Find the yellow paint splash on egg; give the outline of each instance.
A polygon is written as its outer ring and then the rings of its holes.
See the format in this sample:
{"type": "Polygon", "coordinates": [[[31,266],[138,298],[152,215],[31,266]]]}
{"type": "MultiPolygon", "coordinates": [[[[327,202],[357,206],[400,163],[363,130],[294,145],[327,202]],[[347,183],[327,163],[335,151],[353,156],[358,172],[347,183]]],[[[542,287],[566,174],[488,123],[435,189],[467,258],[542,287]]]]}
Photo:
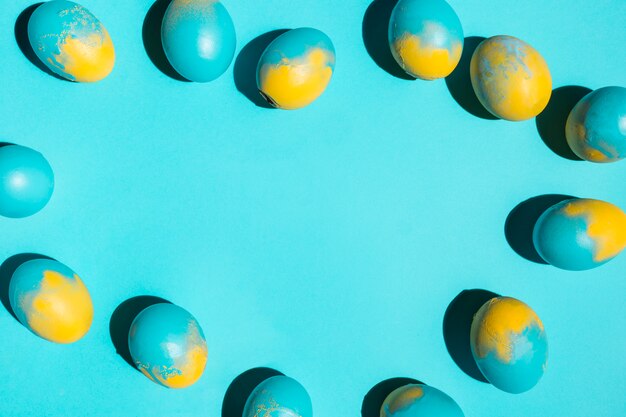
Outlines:
{"type": "Polygon", "coordinates": [[[82,82],[95,82],[101,80],[110,74],[115,64],[115,53],[113,43],[106,29],[102,27],[102,34],[94,33],[84,38],[75,38],[70,35],[65,37],[59,46],[60,53],[54,55],[55,62],[61,66],[64,72],[74,77],[75,81],[82,82]]]}
{"type": "Polygon", "coordinates": [[[383,410],[384,410],[392,414],[409,406],[414,403],[414,401],[423,397],[424,393],[422,387],[418,386],[412,386],[408,387],[403,387],[399,388],[390,394],[386,399],[383,405],[383,410]]]}

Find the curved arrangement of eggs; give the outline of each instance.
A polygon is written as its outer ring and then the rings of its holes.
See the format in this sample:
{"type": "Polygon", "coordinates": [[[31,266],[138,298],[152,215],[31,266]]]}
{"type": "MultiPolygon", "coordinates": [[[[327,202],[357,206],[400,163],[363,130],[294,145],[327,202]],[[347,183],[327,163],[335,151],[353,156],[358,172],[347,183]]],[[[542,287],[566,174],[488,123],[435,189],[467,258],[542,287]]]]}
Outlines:
{"type": "Polygon", "coordinates": [[[267,379],[262,382],[252,391],[247,400],[244,409],[242,417],[258,417],[262,416],[281,417],[312,417],[313,415],[311,398],[304,387],[296,380],[283,375],[278,375],[267,379]]]}
{"type": "Polygon", "coordinates": [[[393,391],[387,396],[382,405],[380,412],[380,417],[416,417],[427,416],[450,417],[464,417],[463,411],[453,399],[443,392],[433,387],[423,384],[408,384],[393,391]]]}

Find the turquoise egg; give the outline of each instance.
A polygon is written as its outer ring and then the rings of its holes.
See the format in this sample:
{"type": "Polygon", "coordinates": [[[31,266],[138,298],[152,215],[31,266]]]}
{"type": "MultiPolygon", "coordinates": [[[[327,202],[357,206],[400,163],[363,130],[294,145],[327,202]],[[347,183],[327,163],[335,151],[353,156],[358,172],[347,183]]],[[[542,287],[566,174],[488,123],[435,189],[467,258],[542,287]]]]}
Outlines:
{"type": "Polygon", "coordinates": [[[41,4],[33,13],[28,23],[28,37],[34,51],[40,60],[53,72],[71,81],[84,82],[95,82],[107,77],[115,65],[115,51],[110,35],[102,23],[86,8],[73,2],[62,0],[53,0],[41,4]]]}
{"type": "Polygon", "coordinates": [[[260,92],[270,104],[278,108],[291,110],[304,107],[312,103],[324,92],[330,81],[334,71],[335,63],[335,50],[331,40],[327,35],[317,29],[309,28],[299,28],[285,32],[270,43],[263,53],[259,61],[257,69],[257,85],[260,92]]]}
{"type": "Polygon", "coordinates": [[[389,43],[393,56],[400,66],[409,74],[420,79],[431,80],[446,77],[455,69],[461,58],[464,41],[464,35],[460,20],[450,5],[445,0],[400,0],[396,5],[391,16],[389,26],[389,43]]]}
{"type": "Polygon", "coordinates": [[[148,378],[156,383],[169,388],[185,388],[195,383],[202,375],[206,365],[208,353],[207,346],[203,332],[197,320],[186,310],[173,304],[165,303],[159,303],[148,307],[138,314],[131,325],[129,332],[129,348],[131,356],[138,369],[148,378]]]}
{"type": "Polygon", "coordinates": [[[614,86],[601,88],[590,93],[581,99],[571,111],[566,124],[566,136],[569,146],[577,156],[588,161],[604,163],[617,161],[626,158],[626,88],[614,86]]]}
{"type": "Polygon", "coordinates": [[[410,384],[398,388],[389,394],[383,403],[380,414],[380,417],[464,417],[464,413],[456,402],[446,394],[439,390],[424,384],[410,384]]]}
{"type": "Polygon", "coordinates": [[[510,393],[521,393],[529,390],[537,384],[543,375],[547,366],[548,348],[546,335],[543,324],[535,312],[526,304],[514,298],[506,297],[495,297],[485,303],[474,316],[471,327],[470,336],[470,344],[472,353],[478,367],[488,381],[497,388],[510,393]]]}
{"type": "Polygon", "coordinates": [[[199,82],[208,82],[216,79],[225,72],[231,63],[234,56],[236,45],[236,37],[234,25],[230,15],[222,3],[216,0],[173,0],[168,7],[162,23],[161,36],[163,47],[166,55],[173,68],[181,75],[190,81],[199,82]]]}
{"type": "Polygon", "coordinates": [[[48,202],[52,195],[54,187],[54,175],[51,167],[42,154],[30,148],[17,145],[8,145],[0,147],[0,215],[13,218],[20,218],[29,216],[41,210],[48,202]]]}
{"type": "Polygon", "coordinates": [[[276,417],[312,417],[312,402],[307,392],[303,386],[295,380],[286,376],[280,375],[267,379],[257,386],[250,395],[244,407],[243,417],[257,417],[261,416],[276,417]]]}
{"type": "Polygon", "coordinates": [[[626,215],[619,207],[603,201],[591,199],[569,199],[561,202],[551,207],[542,214],[535,225],[533,233],[533,241],[539,255],[548,263],[556,267],[567,270],[585,270],[594,268],[607,262],[619,254],[626,246],[626,215]]]}

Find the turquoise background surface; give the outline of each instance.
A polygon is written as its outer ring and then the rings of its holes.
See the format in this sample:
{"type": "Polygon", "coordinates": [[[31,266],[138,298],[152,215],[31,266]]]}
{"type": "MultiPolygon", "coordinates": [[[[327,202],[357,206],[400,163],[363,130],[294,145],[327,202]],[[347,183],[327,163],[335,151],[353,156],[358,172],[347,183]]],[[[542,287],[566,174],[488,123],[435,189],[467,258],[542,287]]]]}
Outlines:
{"type": "MultiPolygon", "coordinates": [[[[48,207],[28,219],[1,219],[1,259],[26,251],[52,256],[78,272],[92,294],[95,311],[93,327],[84,339],[67,347],[36,338],[7,312],[0,311],[1,416],[219,416],[228,385],[241,373],[258,365],[274,368],[301,382],[310,393],[317,417],[359,416],[364,396],[379,381],[397,376],[413,377],[444,391],[457,401],[467,416],[623,416],[626,412],[625,254],[595,270],[573,273],[526,260],[509,247],[503,228],[508,215],[520,202],[535,196],[556,193],[607,200],[626,209],[626,162],[600,165],[560,158],[543,143],[534,120],[517,123],[482,119],[467,113],[452,97],[445,82],[406,81],[383,71],[370,57],[362,40],[362,22],[369,0],[225,1],[237,29],[238,52],[252,39],[270,30],[313,25],[331,36],[337,52],[336,72],[325,94],[309,108],[291,112],[258,107],[236,89],[232,66],[220,79],[208,84],[183,83],[166,76],[152,64],[142,44],[142,23],[152,1],[115,2],[91,0],[82,3],[107,26],[116,47],[117,65],[108,79],[93,85],[67,83],[44,73],[23,56],[12,31],[18,15],[32,3],[20,0],[1,5],[0,40],[3,62],[0,108],[0,140],[35,148],[47,157],[55,172],[56,188],[48,207]],[[455,363],[445,346],[441,322],[450,303],[463,289],[480,288],[523,300],[539,314],[547,331],[550,353],[547,372],[535,389],[515,397],[469,377],[455,363]],[[117,355],[108,331],[112,311],[127,298],[146,294],[162,297],[190,311],[202,324],[209,348],[209,362],[202,380],[186,390],[167,390],[149,381],[117,355]]],[[[594,89],[609,85],[626,85],[626,4],[623,0],[579,1],[451,1],[467,36],[515,35],[528,42],[544,56],[551,69],[554,87],[578,85],[594,89]]]]}

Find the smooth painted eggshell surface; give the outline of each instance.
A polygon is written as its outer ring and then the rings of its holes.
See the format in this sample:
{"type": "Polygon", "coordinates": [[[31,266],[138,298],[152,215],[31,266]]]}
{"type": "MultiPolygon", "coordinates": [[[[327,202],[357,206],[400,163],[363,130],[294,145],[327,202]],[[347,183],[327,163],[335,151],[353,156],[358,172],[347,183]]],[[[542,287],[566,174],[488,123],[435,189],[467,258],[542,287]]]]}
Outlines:
{"type": "Polygon", "coordinates": [[[147,307],[134,319],[129,332],[129,349],[133,360],[139,370],[153,382],[169,388],[185,388],[195,383],[203,374],[207,360],[207,346],[203,332],[197,320],[186,310],[173,304],[161,303],[147,307]]]}
{"type": "Polygon", "coordinates": [[[312,417],[312,402],[306,390],[300,383],[293,379],[283,375],[279,375],[267,379],[257,386],[250,395],[245,405],[243,417],[312,417]]]}
{"type": "Polygon", "coordinates": [[[540,216],[534,228],[533,238],[535,247],[542,258],[551,265],[566,270],[585,270],[594,268],[603,264],[615,257],[626,247],[626,215],[619,207],[603,201],[591,199],[571,199],[559,203],[551,207],[540,216]]]}
{"type": "Polygon", "coordinates": [[[66,344],[74,342],[82,338],[88,331],[91,325],[93,317],[93,307],[90,295],[85,285],[76,273],[66,266],[57,261],[49,259],[36,259],[25,262],[16,269],[10,281],[9,288],[10,304],[19,321],[36,335],[53,342],[66,344]]]}
{"type": "Polygon", "coordinates": [[[438,389],[422,384],[411,384],[398,388],[388,395],[381,408],[380,417],[464,417],[464,414],[458,404],[450,397],[438,389]]]}
{"type": "Polygon", "coordinates": [[[427,80],[432,80],[448,76],[455,68],[460,60],[463,48],[464,36],[460,20],[450,5],[445,0],[400,0],[396,5],[392,13],[389,26],[389,43],[393,56],[400,66],[409,74],[415,77],[427,80]]]}
{"type": "Polygon", "coordinates": [[[475,315],[471,326],[470,343],[473,356],[480,370],[488,381],[497,388],[510,393],[521,393],[529,390],[536,385],[544,373],[547,365],[548,351],[547,339],[543,324],[535,312],[526,304],[516,299],[508,297],[495,297],[484,304],[475,315]]]}
{"type": "Polygon", "coordinates": [[[575,154],[581,158],[593,162],[614,162],[626,158],[626,88],[614,86],[601,88],[590,93],[580,100],[569,114],[566,125],[566,136],[568,144],[575,154]]]}
{"type": "Polygon", "coordinates": [[[163,47],[168,60],[177,72],[188,80],[198,82],[208,82],[217,78],[225,72],[232,61],[236,46],[236,37],[234,25],[230,15],[221,2],[214,0],[173,0],[169,5],[162,22],[161,35],[163,47]]]}
{"type": "Polygon", "coordinates": [[[284,33],[271,42],[261,56],[257,69],[257,85],[262,95],[275,107],[283,109],[297,109],[307,106],[317,99],[325,90],[333,74],[335,63],[335,49],[329,37],[319,30],[311,28],[298,28],[284,33]]]}
{"type": "Polygon", "coordinates": [[[28,24],[28,36],[34,51],[41,61],[55,73],[71,81],[84,82],[95,82],[103,79],[112,71],[115,61],[115,53],[112,41],[105,27],[91,12],[81,5],[66,0],[53,0],[42,4],[33,12],[28,24]]]}
{"type": "Polygon", "coordinates": [[[552,92],[552,83],[550,71],[543,57],[531,46],[525,42],[514,37],[501,35],[492,37],[481,42],[473,54],[470,64],[470,71],[472,86],[479,100],[486,109],[497,117],[512,121],[526,120],[534,117],[541,113],[548,103],[552,92]]]}
{"type": "Polygon", "coordinates": [[[52,195],[54,187],[54,176],[51,166],[41,153],[27,147],[15,145],[0,146],[0,215],[13,218],[20,218],[29,216],[41,210],[48,202],[52,195]]]}

